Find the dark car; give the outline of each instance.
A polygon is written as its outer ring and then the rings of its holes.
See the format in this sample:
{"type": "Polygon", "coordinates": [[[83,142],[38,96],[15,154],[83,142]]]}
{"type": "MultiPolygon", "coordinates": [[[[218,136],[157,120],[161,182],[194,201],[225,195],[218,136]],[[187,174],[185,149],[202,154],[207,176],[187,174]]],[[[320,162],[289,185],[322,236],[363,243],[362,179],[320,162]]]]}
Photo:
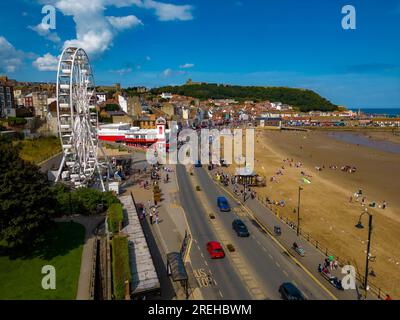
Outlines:
{"type": "Polygon", "coordinates": [[[236,232],[239,237],[247,237],[250,235],[248,230],[246,226],[243,222],[243,221],[239,219],[234,219],[232,223],[232,227],[236,232]]]}
{"type": "Polygon", "coordinates": [[[226,212],[230,211],[230,207],[228,202],[226,198],[222,196],[217,198],[217,204],[220,211],[226,212]]]}
{"type": "Polygon", "coordinates": [[[198,161],[200,160],[196,161],[195,166],[196,167],[202,167],[202,165],[200,161],[198,161]]]}
{"type": "Polygon", "coordinates": [[[284,283],[280,286],[279,291],[281,295],[282,299],[287,300],[305,300],[304,296],[303,295],[297,287],[291,283],[287,282],[288,283],[284,283]]]}

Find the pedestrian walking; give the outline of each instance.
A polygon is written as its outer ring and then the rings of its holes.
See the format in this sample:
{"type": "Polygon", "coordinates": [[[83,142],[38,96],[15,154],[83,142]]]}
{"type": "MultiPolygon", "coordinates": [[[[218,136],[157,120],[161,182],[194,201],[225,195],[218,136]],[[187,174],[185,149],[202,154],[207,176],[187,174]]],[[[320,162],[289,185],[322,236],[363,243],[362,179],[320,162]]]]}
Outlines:
{"type": "Polygon", "coordinates": [[[158,224],[159,222],[159,215],[157,211],[155,214],[155,223],[158,224]]]}
{"type": "Polygon", "coordinates": [[[150,225],[154,224],[153,223],[153,213],[151,210],[150,215],[150,225]]]}
{"type": "Polygon", "coordinates": [[[385,209],[387,204],[385,200],[384,200],[382,205],[382,209],[385,209]]]}
{"type": "Polygon", "coordinates": [[[151,203],[150,198],[147,202],[148,209],[150,210],[151,208],[151,203]]]}
{"type": "Polygon", "coordinates": [[[334,266],[335,270],[337,270],[339,266],[338,261],[339,260],[335,260],[334,262],[334,266]]]}

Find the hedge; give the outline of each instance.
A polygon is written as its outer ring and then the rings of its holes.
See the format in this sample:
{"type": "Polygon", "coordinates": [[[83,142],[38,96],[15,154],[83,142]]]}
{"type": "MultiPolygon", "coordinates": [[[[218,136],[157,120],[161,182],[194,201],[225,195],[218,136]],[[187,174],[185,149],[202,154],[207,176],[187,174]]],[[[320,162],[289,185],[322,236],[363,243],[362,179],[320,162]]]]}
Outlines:
{"type": "Polygon", "coordinates": [[[99,208],[103,212],[114,203],[119,203],[118,198],[113,195],[112,192],[101,192],[101,191],[89,188],[80,188],[71,191],[65,184],[57,183],[52,188],[55,194],[58,204],[57,211],[59,216],[78,213],[82,215],[93,215],[99,213],[99,208]]]}
{"type": "Polygon", "coordinates": [[[131,275],[129,262],[128,241],[127,237],[123,236],[115,236],[112,240],[112,265],[113,283],[113,287],[114,299],[119,300],[125,300],[125,281],[131,281],[131,275]]]}
{"type": "Polygon", "coordinates": [[[123,212],[122,205],[119,203],[113,203],[108,209],[108,227],[110,232],[114,233],[119,232],[120,224],[122,223],[123,219],[123,212]]]}
{"type": "Polygon", "coordinates": [[[8,117],[7,119],[8,123],[10,126],[25,125],[27,122],[27,120],[23,118],[15,117],[8,117]]]}

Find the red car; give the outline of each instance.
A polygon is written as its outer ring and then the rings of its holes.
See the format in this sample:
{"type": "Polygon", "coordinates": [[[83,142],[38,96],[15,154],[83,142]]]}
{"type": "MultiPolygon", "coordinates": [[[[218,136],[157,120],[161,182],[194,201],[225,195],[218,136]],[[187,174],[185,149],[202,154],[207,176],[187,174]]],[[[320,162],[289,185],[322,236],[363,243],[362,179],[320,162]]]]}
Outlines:
{"type": "Polygon", "coordinates": [[[212,241],[207,243],[207,250],[209,253],[212,259],[224,258],[225,256],[224,250],[223,249],[219,242],[215,241],[212,241]]]}

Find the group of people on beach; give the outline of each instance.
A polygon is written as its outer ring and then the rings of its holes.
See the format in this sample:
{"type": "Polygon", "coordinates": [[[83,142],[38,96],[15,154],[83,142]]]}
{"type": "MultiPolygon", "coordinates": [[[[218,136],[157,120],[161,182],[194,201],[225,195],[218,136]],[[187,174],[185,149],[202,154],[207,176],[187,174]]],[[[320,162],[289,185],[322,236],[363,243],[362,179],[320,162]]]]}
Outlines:
{"type": "MultiPolygon", "coordinates": [[[[366,196],[363,195],[363,193],[362,189],[357,190],[352,197],[351,195],[348,202],[352,203],[354,198],[355,202],[360,202],[363,208],[364,207],[366,206],[366,196]]],[[[385,210],[387,206],[387,204],[386,200],[383,200],[382,204],[377,206],[376,202],[372,202],[367,205],[371,208],[379,208],[385,210]]],[[[367,208],[364,209],[367,210],[367,208]]]]}

